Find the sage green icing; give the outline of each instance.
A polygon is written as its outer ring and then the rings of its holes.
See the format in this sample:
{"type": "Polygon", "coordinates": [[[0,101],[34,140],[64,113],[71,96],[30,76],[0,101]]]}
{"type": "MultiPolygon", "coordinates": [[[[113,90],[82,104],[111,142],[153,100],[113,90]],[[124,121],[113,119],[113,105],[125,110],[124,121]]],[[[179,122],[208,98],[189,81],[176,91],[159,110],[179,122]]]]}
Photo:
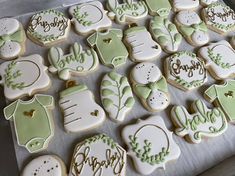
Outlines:
{"type": "Polygon", "coordinates": [[[20,29],[14,33],[13,34],[0,36],[0,47],[4,45],[6,41],[12,41],[20,43],[24,41],[25,39],[25,37],[24,30],[21,26],[20,29]]]}
{"type": "Polygon", "coordinates": [[[126,30],[125,29],[124,35],[129,35],[133,33],[144,31],[148,31],[147,30],[145,27],[141,26],[135,26],[137,27],[132,27],[126,30]]]}
{"type": "Polygon", "coordinates": [[[70,87],[60,92],[60,96],[61,98],[66,96],[74,94],[78,92],[81,92],[85,90],[88,90],[87,86],[85,84],[81,84],[77,86],[70,87]]]}
{"type": "Polygon", "coordinates": [[[184,36],[189,37],[194,33],[194,32],[199,31],[207,32],[208,30],[206,25],[203,21],[199,24],[194,24],[190,26],[186,26],[184,25],[179,27],[180,31],[182,32],[184,36]]]}
{"type": "Polygon", "coordinates": [[[151,15],[167,16],[168,16],[171,10],[171,5],[169,1],[167,0],[145,0],[146,3],[148,7],[149,11],[151,15]]]}

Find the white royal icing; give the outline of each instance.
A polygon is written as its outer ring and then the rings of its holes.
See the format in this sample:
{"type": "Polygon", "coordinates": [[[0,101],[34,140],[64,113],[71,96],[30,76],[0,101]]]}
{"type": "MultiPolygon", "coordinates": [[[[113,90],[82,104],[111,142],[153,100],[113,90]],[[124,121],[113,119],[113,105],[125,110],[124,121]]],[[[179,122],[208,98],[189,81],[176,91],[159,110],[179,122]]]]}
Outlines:
{"type": "Polygon", "coordinates": [[[190,11],[184,10],[186,11],[182,11],[178,12],[176,18],[178,21],[179,22],[183,25],[190,26],[194,24],[198,24],[202,21],[201,20],[199,16],[196,12],[192,11],[190,11]]]}
{"type": "Polygon", "coordinates": [[[233,48],[235,48],[235,35],[231,38],[231,42],[230,42],[233,48]]]}
{"type": "Polygon", "coordinates": [[[11,18],[3,18],[1,19],[0,20],[0,36],[6,35],[7,33],[7,35],[11,34],[15,32],[19,29],[20,25],[19,21],[15,19],[11,18]]]}
{"type": "Polygon", "coordinates": [[[106,14],[107,13],[104,9],[102,4],[98,1],[92,1],[94,2],[84,3],[83,4],[70,7],[69,12],[72,17],[73,17],[72,20],[71,20],[74,25],[77,32],[80,33],[84,34],[89,33],[93,31],[96,31],[102,28],[102,29],[110,27],[112,24],[111,20],[110,20],[106,14]]]}
{"type": "Polygon", "coordinates": [[[206,6],[218,1],[219,0],[200,0],[200,3],[205,6],[206,6]]]}
{"type": "Polygon", "coordinates": [[[152,116],[145,120],[139,120],[136,124],[125,126],[122,132],[122,137],[128,147],[128,153],[131,157],[133,159],[134,165],[136,169],[140,174],[144,175],[148,175],[152,173],[155,169],[160,168],[164,168],[165,170],[165,165],[168,161],[175,160],[179,158],[181,152],[179,146],[175,142],[172,135],[173,133],[169,131],[166,127],[164,122],[162,118],[158,116],[152,116]]]}
{"type": "Polygon", "coordinates": [[[177,11],[184,10],[188,10],[196,8],[199,6],[199,0],[172,0],[174,10],[177,11]]]}

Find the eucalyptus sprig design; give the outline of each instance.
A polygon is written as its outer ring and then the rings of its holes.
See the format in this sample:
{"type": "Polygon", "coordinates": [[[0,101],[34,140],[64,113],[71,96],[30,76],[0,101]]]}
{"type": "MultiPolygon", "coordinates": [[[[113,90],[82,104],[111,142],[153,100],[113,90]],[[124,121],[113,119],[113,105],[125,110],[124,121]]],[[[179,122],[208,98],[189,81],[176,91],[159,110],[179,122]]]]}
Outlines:
{"type": "Polygon", "coordinates": [[[87,12],[81,13],[80,8],[78,5],[75,10],[74,8],[74,12],[73,15],[80,24],[84,26],[88,26],[92,25],[92,21],[87,20],[88,15],[89,16],[87,12]]]}

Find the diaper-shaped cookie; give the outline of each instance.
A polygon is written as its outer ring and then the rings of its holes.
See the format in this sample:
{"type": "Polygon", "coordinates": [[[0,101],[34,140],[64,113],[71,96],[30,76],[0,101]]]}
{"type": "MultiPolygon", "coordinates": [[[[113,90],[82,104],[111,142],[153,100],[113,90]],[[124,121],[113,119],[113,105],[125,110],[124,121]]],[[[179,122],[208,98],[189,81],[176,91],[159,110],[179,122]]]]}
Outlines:
{"type": "Polygon", "coordinates": [[[15,131],[18,145],[25,147],[30,153],[34,153],[38,152],[47,148],[48,144],[52,138],[54,134],[54,129],[52,116],[50,110],[54,108],[54,101],[53,97],[48,95],[36,94],[32,99],[25,101],[19,99],[4,108],[4,115],[7,120],[12,120],[14,123],[15,131]]]}
{"type": "Polygon", "coordinates": [[[215,79],[222,80],[228,78],[235,78],[235,59],[234,61],[235,55],[235,51],[232,47],[227,41],[223,40],[218,42],[209,44],[208,46],[202,47],[199,51],[200,56],[205,60],[206,66],[206,67],[211,74],[211,76],[215,78],[215,79]]]}
{"type": "Polygon", "coordinates": [[[222,34],[227,33],[233,31],[235,31],[235,13],[233,9],[221,2],[217,2],[210,4],[210,5],[202,10],[202,14],[205,22],[210,29],[214,31],[222,34]]]}
{"type": "Polygon", "coordinates": [[[26,165],[21,175],[24,176],[67,176],[66,169],[66,167],[63,161],[58,157],[54,155],[43,155],[34,159],[26,165]]]}
{"type": "Polygon", "coordinates": [[[167,17],[169,14],[171,10],[171,5],[169,1],[167,0],[145,0],[145,1],[147,5],[149,10],[149,14],[153,16],[157,15],[162,16],[163,16],[167,17]]]}
{"type": "Polygon", "coordinates": [[[133,22],[134,22],[147,16],[148,14],[148,8],[143,0],[121,0],[124,2],[120,3],[119,4],[119,0],[107,0],[107,5],[108,11],[109,9],[108,16],[112,19],[116,19],[114,20],[118,23],[133,22]]]}
{"type": "Polygon", "coordinates": [[[34,94],[34,93],[42,90],[46,90],[50,85],[50,79],[47,73],[47,67],[43,65],[43,58],[39,55],[34,54],[36,55],[32,55],[25,57],[21,57],[16,60],[4,62],[4,63],[0,65],[0,75],[1,77],[0,82],[4,87],[4,94],[7,99],[12,100],[28,95],[30,96],[34,94]]]}
{"type": "Polygon", "coordinates": [[[6,60],[13,59],[24,53],[25,49],[24,48],[26,38],[25,33],[25,32],[22,25],[18,20],[11,18],[1,18],[0,21],[0,58],[6,60]]]}
{"type": "Polygon", "coordinates": [[[72,16],[72,20],[71,21],[74,25],[76,32],[78,32],[80,34],[87,34],[92,32],[97,31],[101,29],[105,29],[111,26],[112,24],[111,20],[109,18],[106,13],[108,12],[106,11],[105,11],[101,2],[97,1],[91,1],[93,2],[84,3],[70,7],[69,10],[70,15],[72,16]]]}
{"type": "Polygon", "coordinates": [[[101,106],[99,105],[95,102],[93,93],[89,90],[88,89],[86,85],[82,84],[78,85],[73,85],[60,92],[60,97],[59,104],[63,112],[64,116],[64,127],[67,132],[79,132],[94,128],[100,125],[104,122],[105,118],[105,113],[101,106]]]}
{"type": "Polygon", "coordinates": [[[29,22],[29,24],[27,30],[27,34],[30,39],[38,44],[43,46],[47,46],[52,45],[66,39],[70,29],[70,20],[64,16],[64,14],[58,11],[52,9],[48,10],[42,11],[32,16],[29,22]]]}
{"type": "Polygon", "coordinates": [[[178,13],[175,18],[175,21],[180,33],[181,33],[188,42],[189,43],[194,46],[200,46],[204,45],[209,42],[209,37],[208,30],[206,24],[202,21],[197,13],[193,11],[185,11],[187,10],[183,11],[178,12],[178,13]]]}
{"type": "Polygon", "coordinates": [[[185,91],[192,90],[203,85],[207,80],[207,75],[204,63],[201,59],[197,57],[194,53],[186,51],[182,51],[172,55],[166,59],[164,67],[165,67],[164,71],[165,70],[167,81],[173,85],[185,91]]]}
{"type": "Polygon", "coordinates": [[[124,119],[127,113],[131,110],[134,105],[135,101],[133,97],[132,91],[129,83],[126,77],[114,72],[110,72],[105,75],[102,80],[101,85],[101,98],[104,108],[108,113],[110,118],[115,121],[118,122],[122,122],[124,119]]]}
{"type": "Polygon", "coordinates": [[[171,0],[172,4],[173,10],[176,12],[184,10],[192,10],[196,9],[199,5],[199,0],[171,0]]]}
{"type": "Polygon", "coordinates": [[[125,127],[122,131],[122,137],[124,141],[128,147],[128,154],[132,159],[134,163],[135,169],[142,175],[148,175],[152,173],[155,169],[160,168],[164,169],[167,162],[178,159],[181,152],[179,146],[175,142],[173,138],[172,133],[166,127],[164,122],[162,118],[158,116],[152,116],[145,120],[140,120],[135,124],[129,125],[125,127]]]}
{"type": "Polygon", "coordinates": [[[117,143],[112,139],[104,134],[100,134],[89,138],[78,144],[75,148],[71,163],[69,175],[74,176],[126,176],[126,165],[127,164],[126,157],[126,151],[117,143]]]}
{"type": "Polygon", "coordinates": [[[170,101],[170,97],[168,91],[167,84],[165,79],[158,67],[155,64],[147,62],[137,64],[132,70],[131,73],[131,80],[134,92],[140,99],[144,107],[148,110],[153,112],[160,111],[164,109],[169,105],[170,101]]]}
{"type": "Polygon", "coordinates": [[[48,57],[49,61],[51,65],[48,70],[53,73],[58,73],[60,79],[66,80],[70,79],[71,75],[78,76],[85,75],[95,70],[98,66],[99,62],[98,57],[95,51],[92,49],[83,50],[82,46],[78,43],[74,43],[70,48],[70,53],[65,55],[62,49],[58,47],[53,47],[49,50],[48,57]]]}

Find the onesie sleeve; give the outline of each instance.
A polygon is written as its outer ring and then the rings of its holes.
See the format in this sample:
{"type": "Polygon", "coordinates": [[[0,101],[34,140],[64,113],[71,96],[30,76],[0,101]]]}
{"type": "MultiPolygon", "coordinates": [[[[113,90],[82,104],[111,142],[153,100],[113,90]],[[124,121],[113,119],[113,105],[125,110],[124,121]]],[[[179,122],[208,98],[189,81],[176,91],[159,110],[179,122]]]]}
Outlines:
{"type": "Polygon", "coordinates": [[[93,34],[88,37],[87,40],[88,44],[92,47],[96,45],[97,37],[97,32],[93,34]]]}
{"type": "Polygon", "coordinates": [[[6,120],[10,120],[12,118],[17,107],[18,101],[16,101],[12,103],[11,104],[4,108],[4,115],[6,120]]]}
{"type": "Polygon", "coordinates": [[[118,29],[111,29],[110,32],[114,33],[118,38],[122,38],[123,36],[122,30],[118,29]]]}
{"type": "Polygon", "coordinates": [[[53,107],[54,105],[54,98],[52,96],[48,95],[36,95],[36,98],[40,104],[46,107],[53,107]]]}
{"type": "Polygon", "coordinates": [[[207,89],[204,94],[205,98],[207,99],[211,102],[212,102],[217,98],[217,94],[216,87],[217,86],[213,85],[207,89]]]}

